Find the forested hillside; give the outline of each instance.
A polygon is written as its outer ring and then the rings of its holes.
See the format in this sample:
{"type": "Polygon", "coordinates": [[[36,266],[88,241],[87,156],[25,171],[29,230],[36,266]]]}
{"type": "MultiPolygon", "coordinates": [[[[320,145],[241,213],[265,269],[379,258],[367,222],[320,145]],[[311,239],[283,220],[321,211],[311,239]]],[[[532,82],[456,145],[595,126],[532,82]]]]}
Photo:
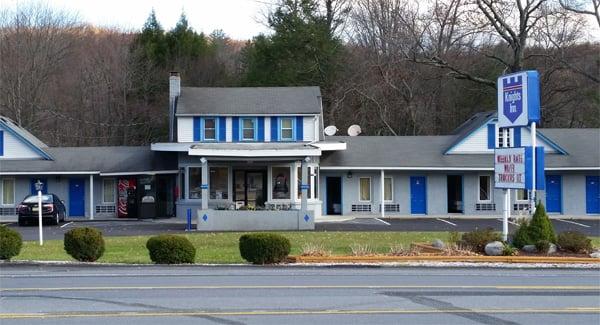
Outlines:
{"type": "Polygon", "coordinates": [[[152,11],[143,27],[136,31],[99,28],[78,20],[74,13],[58,10],[37,2],[0,12],[0,115],[11,118],[50,145],[58,146],[109,145],[134,145],[167,140],[169,71],[180,71],[183,86],[282,86],[315,85],[322,89],[326,124],[336,124],[341,131],[351,124],[359,124],[366,135],[408,135],[447,134],[475,112],[495,110],[497,75],[526,69],[539,69],[542,83],[542,127],[600,127],[600,32],[599,1],[533,0],[279,0],[271,6],[265,5],[268,13],[265,19],[272,32],[267,35],[258,35],[251,40],[234,40],[219,30],[206,35],[190,28],[184,12],[174,29],[165,30],[152,11]]]}

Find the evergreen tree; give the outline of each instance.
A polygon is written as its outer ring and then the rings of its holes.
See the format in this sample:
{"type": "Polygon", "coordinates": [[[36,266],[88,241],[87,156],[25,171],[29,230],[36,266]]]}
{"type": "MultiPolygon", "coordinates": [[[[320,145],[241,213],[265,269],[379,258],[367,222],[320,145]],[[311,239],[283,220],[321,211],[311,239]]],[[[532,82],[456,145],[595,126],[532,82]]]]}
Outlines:
{"type": "Polygon", "coordinates": [[[135,45],[142,49],[142,53],[145,59],[149,60],[154,65],[159,66],[163,66],[166,62],[168,51],[164,30],[157,19],[153,8],[144,25],[142,31],[136,39],[135,45]]]}

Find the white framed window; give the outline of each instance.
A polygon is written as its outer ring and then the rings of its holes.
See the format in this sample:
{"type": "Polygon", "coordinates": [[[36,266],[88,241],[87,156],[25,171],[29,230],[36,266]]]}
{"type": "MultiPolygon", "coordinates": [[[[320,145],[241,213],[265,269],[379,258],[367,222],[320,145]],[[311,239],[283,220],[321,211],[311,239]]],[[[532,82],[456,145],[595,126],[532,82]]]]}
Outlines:
{"type": "Polygon", "coordinates": [[[113,204],[115,203],[115,199],[116,183],[115,179],[111,178],[106,178],[108,179],[103,179],[103,196],[102,194],[103,200],[101,201],[105,204],[109,204],[107,203],[113,204]]]}
{"type": "Polygon", "coordinates": [[[202,167],[188,167],[188,192],[187,199],[202,199],[202,167]]]}
{"type": "Polygon", "coordinates": [[[203,129],[204,135],[204,140],[216,140],[216,124],[217,122],[215,118],[205,118],[204,121],[204,131],[203,129]]]}
{"type": "Polygon", "coordinates": [[[510,147],[513,142],[512,139],[512,133],[510,128],[502,128],[496,127],[497,130],[496,135],[497,133],[496,146],[497,148],[508,147],[510,147]],[[504,133],[507,133],[508,143],[505,147],[504,143],[504,133]]]}
{"type": "Polygon", "coordinates": [[[479,175],[478,180],[478,197],[477,201],[480,203],[491,203],[492,201],[492,177],[489,175],[479,175]]]}
{"type": "Polygon", "coordinates": [[[209,179],[210,199],[227,200],[229,197],[229,167],[209,167],[209,179]]]}
{"type": "Polygon", "coordinates": [[[392,202],[394,197],[393,184],[393,178],[391,177],[384,177],[384,201],[388,202],[392,202]]]}
{"type": "Polygon", "coordinates": [[[2,192],[1,200],[0,204],[5,205],[14,205],[15,203],[15,180],[12,178],[3,178],[1,184],[0,182],[1,188],[1,194],[2,192]]]}
{"type": "Polygon", "coordinates": [[[371,178],[369,177],[360,177],[359,180],[359,201],[364,202],[370,202],[371,200],[371,178]]]}
{"type": "Polygon", "coordinates": [[[241,130],[242,132],[242,140],[245,141],[251,141],[255,140],[256,130],[255,120],[252,118],[244,118],[241,120],[242,126],[241,130]]]}
{"type": "Polygon", "coordinates": [[[528,190],[524,189],[519,189],[515,190],[516,194],[516,201],[519,202],[529,202],[528,193],[529,195],[528,190]]]}
{"type": "Polygon", "coordinates": [[[280,139],[283,141],[292,141],[293,139],[293,126],[294,122],[292,118],[283,118],[281,119],[280,130],[280,139]]]}

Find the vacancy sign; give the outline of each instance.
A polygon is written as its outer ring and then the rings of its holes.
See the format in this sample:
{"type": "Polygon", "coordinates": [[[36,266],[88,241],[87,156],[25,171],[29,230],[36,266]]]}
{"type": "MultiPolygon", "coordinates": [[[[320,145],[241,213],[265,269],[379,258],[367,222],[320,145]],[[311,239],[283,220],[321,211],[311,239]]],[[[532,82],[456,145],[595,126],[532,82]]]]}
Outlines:
{"type": "Polygon", "coordinates": [[[539,122],[540,93],[539,80],[539,75],[537,71],[523,71],[521,72],[500,76],[497,82],[498,96],[498,126],[503,128],[508,127],[526,126],[531,122],[539,122]]]}
{"type": "Polygon", "coordinates": [[[525,148],[522,147],[518,148],[496,148],[494,157],[495,167],[495,188],[516,189],[521,189],[525,188],[526,175],[525,174],[526,169],[525,160],[525,148]]]}

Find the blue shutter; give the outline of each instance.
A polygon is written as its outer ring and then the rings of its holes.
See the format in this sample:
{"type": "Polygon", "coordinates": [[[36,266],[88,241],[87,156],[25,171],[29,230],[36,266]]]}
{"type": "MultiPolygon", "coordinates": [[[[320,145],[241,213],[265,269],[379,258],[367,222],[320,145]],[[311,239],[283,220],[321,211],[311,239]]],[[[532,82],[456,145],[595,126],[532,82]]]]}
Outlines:
{"type": "Polygon", "coordinates": [[[219,117],[218,120],[218,131],[219,129],[218,136],[218,141],[224,142],[225,140],[226,142],[226,118],[224,117],[219,117]]]}
{"type": "Polygon", "coordinates": [[[238,142],[239,140],[239,117],[233,117],[232,120],[232,141],[234,142],[238,142]]]}
{"type": "Polygon", "coordinates": [[[296,141],[303,141],[303,117],[301,116],[297,116],[296,119],[296,141]]]}
{"type": "Polygon", "coordinates": [[[513,141],[514,147],[520,147],[521,145],[521,127],[515,127],[514,130],[513,137],[513,141]]]}
{"type": "Polygon", "coordinates": [[[495,147],[495,141],[496,137],[495,132],[495,124],[489,124],[487,125],[488,135],[488,149],[494,149],[495,147]]]}
{"type": "Polygon", "coordinates": [[[0,156],[3,156],[4,154],[4,132],[2,131],[0,131],[0,156]]]}
{"type": "Polygon", "coordinates": [[[264,141],[264,117],[258,117],[257,120],[257,125],[258,123],[257,130],[258,134],[257,137],[257,141],[262,142],[264,141]]]}
{"type": "Polygon", "coordinates": [[[201,141],[201,118],[199,117],[194,117],[193,120],[193,141],[201,141]]]}
{"type": "Polygon", "coordinates": [[[275,142],[278,141],[278,118],[276,117],[271,117],[271,141],[275,142]]]}

